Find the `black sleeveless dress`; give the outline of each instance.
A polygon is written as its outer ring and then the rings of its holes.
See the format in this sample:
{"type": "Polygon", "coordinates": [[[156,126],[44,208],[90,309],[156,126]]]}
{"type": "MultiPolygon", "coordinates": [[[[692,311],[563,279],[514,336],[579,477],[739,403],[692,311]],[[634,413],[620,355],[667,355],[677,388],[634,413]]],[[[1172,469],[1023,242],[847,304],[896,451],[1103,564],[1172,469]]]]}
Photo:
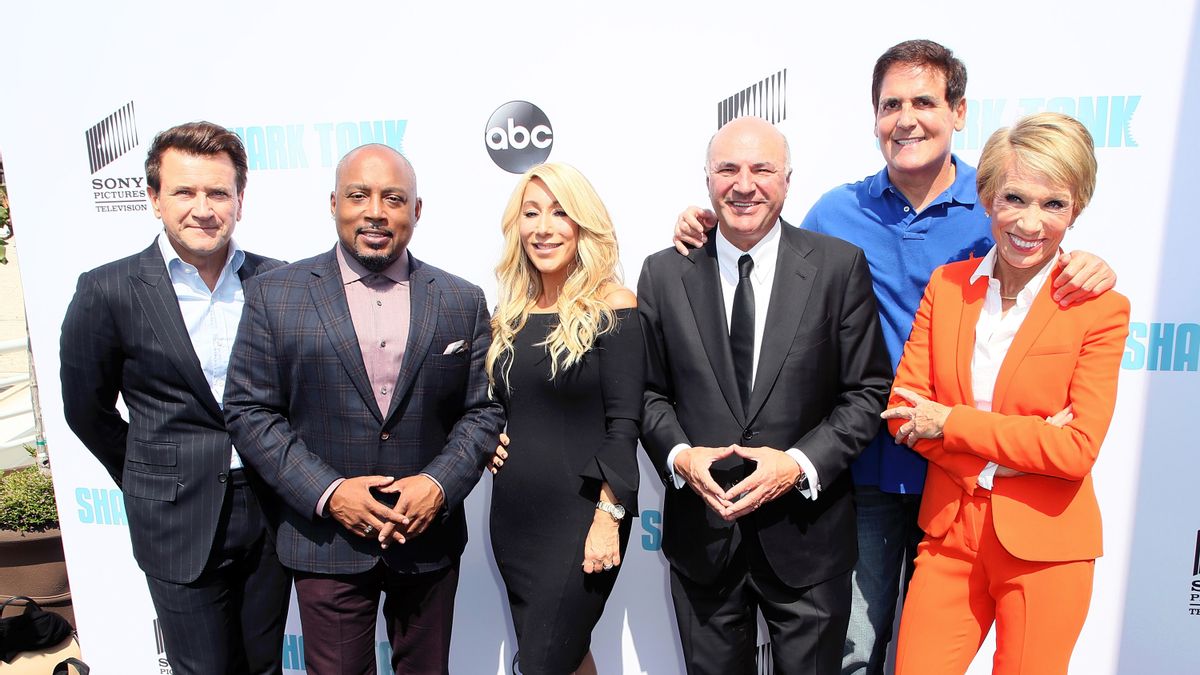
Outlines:
{"type": "Polygon", "coordinates": [[[515,336],[513,362],[505,383],[503,368],[497,368],[496,394],[508,411],[509,458],[494,479],[490,517],[490,531],[495,559],[506,587],[518,643],[521,674],[562,674],[574,671],[589,649],[591,633],[600,617],[620,569],[592,574],[582,572],[585,540],[595,513],[601,483],[606,480],[628,513],[618,529],[623,560],[636,507],[638,472],[636,452],[644,386],[643,342],[636,308],[615,310],[617,326],[600,337],[582,360],[550,380],[550,358],[542,342],[559,321],[556,313],[530,314],[525,327],[515,336]]]}

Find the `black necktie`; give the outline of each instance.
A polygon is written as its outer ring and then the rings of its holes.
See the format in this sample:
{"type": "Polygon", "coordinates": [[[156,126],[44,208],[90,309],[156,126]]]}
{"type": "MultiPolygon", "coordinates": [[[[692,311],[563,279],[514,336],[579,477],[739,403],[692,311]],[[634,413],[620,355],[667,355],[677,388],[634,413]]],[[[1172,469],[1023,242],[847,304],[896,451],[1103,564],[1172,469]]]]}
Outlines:
{"type": "Polygon", "coordinates": [[[753,268],[753,260],[749,254],[744,254],[738,260],[739,281],[734,294],[730,332],[730,343],[736,377],[744,413],[748,414],[753,368],[755,323],[754,319],[755,309],[754,293],[750,276],[753,268]]]}

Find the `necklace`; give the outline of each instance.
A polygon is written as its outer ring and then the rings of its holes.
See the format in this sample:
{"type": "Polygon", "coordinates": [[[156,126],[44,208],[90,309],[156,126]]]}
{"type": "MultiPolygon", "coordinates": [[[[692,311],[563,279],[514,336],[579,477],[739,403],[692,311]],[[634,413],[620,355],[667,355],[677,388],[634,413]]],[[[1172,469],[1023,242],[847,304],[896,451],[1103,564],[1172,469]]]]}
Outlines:
{"type": "Polygon", "coordinates": [[[1005,296],[1001,294],[1000,296],[1002,300],[1011,301],[1015,301],[1017,300],[1017,296],[1005,296]]]}

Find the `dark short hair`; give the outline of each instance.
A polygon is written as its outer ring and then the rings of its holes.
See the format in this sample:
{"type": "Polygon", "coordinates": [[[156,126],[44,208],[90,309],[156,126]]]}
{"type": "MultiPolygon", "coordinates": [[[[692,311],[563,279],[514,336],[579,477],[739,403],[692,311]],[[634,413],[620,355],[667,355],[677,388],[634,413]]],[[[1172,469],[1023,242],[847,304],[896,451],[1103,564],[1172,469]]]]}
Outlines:
{"type": "Polygon", "coordinates": [[[227,154],[235,167],[237,192],[241,194],[246,186],[248,169],[247,156],[243,143],[238,136],[224,127],[205,121],[197,121],[178,125],[165,130],[156,135],[149,150],[145,164],[145,170],[148,186],[158,192],[161,188],[161,164],[163,154],[170,149],[175,149],[184,153],[201,156],[227,154]]]}
{"type": "Polygon", "coordinates": [[[872,82],[872,108],[878,108],[883,79],[893,65],[901,64],[915,67],[932,68],[942,73],[946,81],[946,102],[953,108],[965,95],[967,80],[967,72],[964,63],[953,55],[953,51],[938,43],[929,40],[919,39],[902,42],[888,49],[875,63],[872,82]]]}

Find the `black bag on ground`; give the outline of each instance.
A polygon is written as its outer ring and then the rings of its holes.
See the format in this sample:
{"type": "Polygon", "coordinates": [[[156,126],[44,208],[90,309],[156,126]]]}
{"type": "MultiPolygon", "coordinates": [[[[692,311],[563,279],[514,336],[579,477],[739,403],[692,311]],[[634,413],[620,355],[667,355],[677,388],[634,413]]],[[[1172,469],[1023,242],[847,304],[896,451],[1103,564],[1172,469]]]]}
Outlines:
{"type": "Polygon", "coordinates": [[[13,596],[0,607],[0,617],[13,601],[24,600],[26,604],[22,614],[0,619],[0,661],[9,663],[22,652],[34,652],[60,644],[74,632],[67,620],[56,614],[44,611],[31,599],[25,596],[13,596]]]}

